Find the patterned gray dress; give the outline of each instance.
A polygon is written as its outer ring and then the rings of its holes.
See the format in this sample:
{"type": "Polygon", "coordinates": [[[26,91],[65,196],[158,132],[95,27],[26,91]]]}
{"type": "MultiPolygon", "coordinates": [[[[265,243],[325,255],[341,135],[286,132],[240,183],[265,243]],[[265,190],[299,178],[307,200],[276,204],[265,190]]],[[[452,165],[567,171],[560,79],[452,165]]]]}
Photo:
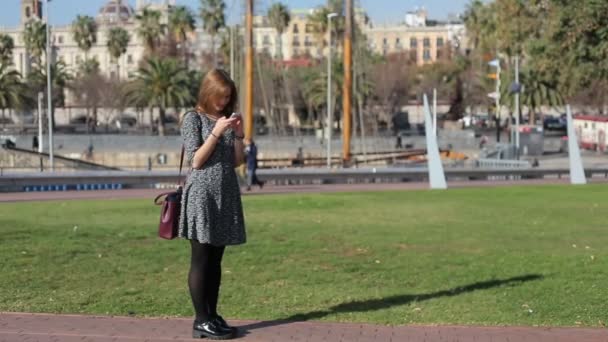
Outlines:
{"type": "MultiPolygon", "coordinates": [[[[195,240],[217,246],[235,245],[245,243],[246,237],[240,190],[235,170],[234,154],[235,132],[229,128],[219,140],[214,150],[201,169],[193,169],[187,179],[183,190],[180,220],[178,236],[191,240],[195,240]]],[[[182,123],[181,132],[185,149],[186,165],[190,165],[194,154],[210,134],[215,124],[212,119],[193,111],[186,114],[182,123]]]]}

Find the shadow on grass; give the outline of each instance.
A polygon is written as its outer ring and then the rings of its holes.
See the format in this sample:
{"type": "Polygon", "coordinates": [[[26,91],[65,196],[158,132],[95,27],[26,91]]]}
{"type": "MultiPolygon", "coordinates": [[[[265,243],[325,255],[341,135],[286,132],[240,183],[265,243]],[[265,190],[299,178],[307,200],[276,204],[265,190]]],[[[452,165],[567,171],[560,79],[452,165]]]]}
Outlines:
{"type": "Polygon", "coordinates": [[[478,282],[456,288],[424,294],[412,295],[407,294],[391,296],[386,298],[354,301],[339,304],[326,310],[319,310],[306,313],[296,314],[283,319],[260,322],[238,327],[245,335],[247,330],[253,330],[278,325],[319,319],[332,314],[341,313],[374,311],[426,300],[443,297],[449,297],[479,290],[488,289],[505,285],[517,285],[524,282],[539,280],[545,277],[541,275],[535,274],[531,274],[505,279],[500,279],[478,282]]]}

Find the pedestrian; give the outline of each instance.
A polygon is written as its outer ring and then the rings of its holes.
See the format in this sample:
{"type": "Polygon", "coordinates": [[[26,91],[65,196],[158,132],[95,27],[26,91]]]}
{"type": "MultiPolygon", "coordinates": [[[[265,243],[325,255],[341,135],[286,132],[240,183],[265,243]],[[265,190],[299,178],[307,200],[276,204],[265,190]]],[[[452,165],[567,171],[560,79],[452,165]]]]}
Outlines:
{"type": "Polygon", "coordinates": [[[253,139],[248,139],[246,142],[247,146],[245,152],[246,152],[247,168],[247,191],[250,191],[253,184],[257,185],[262,189],[265,183],[261,181],[257,178],[256,169],[257,171],[257,154],[258,152],[257,147],[253,139]]]}
{"type": "Polygon", "coordinates": [[[34,135],[32,139],[32,149],[33,151],[37,151],[39,147],[39,145],[38,136],[34,135]]]}
{"type": "Polygon", "coordinates": [[[191,259],[188,281],[189,290],[196,315],[193,325],[193,338],[229,339],[237,336],[237,329],[228,325],[217,311],[221,279],[221,263],[226,246],[246,243],[245,225],[239,186],[235,169],[239,165],[243,163],[244,155],[242,119],[240,115],[232,114],[237,102],[237,91],[234,83],[225,71],[218,69],[213,69],[205,75],[200,86],[196,109],[185,113],[182,118],[181,131],[184,144],[186,160],[192,168],[184,186],[178,236],[189,240],[191,247],[191,259]]]}
{"type": "Polygon", "coordinates": [[[482,135],[481,140],[480,138],[479,148],[481,149],[487,144],[489,139],[488,138],[486,135],[482,135]]]}
{"type": "Polygon", "coordinates": [[[403,148],[402,141],[402,137],[398,134],[396,137],[396,141],[395,148],[397,149],[401,149],[403,148]]]}

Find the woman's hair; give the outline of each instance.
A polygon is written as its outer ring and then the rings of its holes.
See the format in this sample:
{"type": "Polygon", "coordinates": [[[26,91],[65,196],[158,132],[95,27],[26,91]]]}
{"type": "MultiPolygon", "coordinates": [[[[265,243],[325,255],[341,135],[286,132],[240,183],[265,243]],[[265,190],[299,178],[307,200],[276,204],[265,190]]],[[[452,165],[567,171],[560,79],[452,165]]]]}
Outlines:
{"type": "Polygon", "coordinates": [[[236,87],[234,83],[223,69],[213,69],[207,73],[203,79],[199,90],[196,109],[201,112],[208,113],[213,110],[211,107],[218,97],[226,96],[230,92],[230,100],[221,112],[224,116],[229,117],[234,111],[238,98],[236,87]]]}

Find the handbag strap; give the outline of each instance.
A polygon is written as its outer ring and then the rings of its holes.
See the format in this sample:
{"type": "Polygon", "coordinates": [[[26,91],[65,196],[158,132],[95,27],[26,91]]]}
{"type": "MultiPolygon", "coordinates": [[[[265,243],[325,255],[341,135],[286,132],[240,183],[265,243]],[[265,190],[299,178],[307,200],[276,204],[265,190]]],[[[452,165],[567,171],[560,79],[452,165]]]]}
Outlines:
{"type": "Polygon", "coordinates": [[[184,155],[185,149],[184,145],[182,145],[180,157],[180,165],[179,169],[178,184],[177,182],[178,187],[182,185],[183,183],[181,176],[183,164],[184,155]]]}

